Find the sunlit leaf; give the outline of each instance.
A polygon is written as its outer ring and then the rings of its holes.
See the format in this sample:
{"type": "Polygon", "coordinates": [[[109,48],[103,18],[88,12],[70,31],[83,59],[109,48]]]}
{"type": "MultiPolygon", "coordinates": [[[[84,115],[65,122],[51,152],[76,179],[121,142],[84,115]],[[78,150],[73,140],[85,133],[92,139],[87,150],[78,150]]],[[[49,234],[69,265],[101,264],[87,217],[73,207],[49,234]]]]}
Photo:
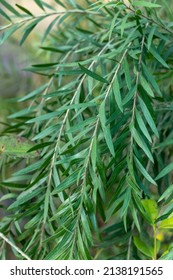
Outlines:
{"type": "Polygon", "coordinates": [[[28,150],[32,148],[33,147],[35,143],[33,142],[32,141],[20,136],[14,136],[10,135],[12,136],[1,136],[0,139],[0,154],[14,157],[29,158],[34,158],[39,156],[39,155],[38,151],[35,151],[28,153],[28,150]]]}
{"type": "Polygon", "coordinates": [[[171,218],[168,218],[162,221],[161,222],[159,226],[159,228],[164,229],[173,229],[173,217],[169,217],[171,218]]]}
{"type": "Polygon", "coordinates": [[[150,247],[139,238],[138,237],[134,237],[134,243],[138,250],[140,251],[145,255],[151,258],[152,258],[153,254],[153,249],[154,248],[150,247]]]}
{"type": "Polygon", "coordinates": [[[150,219],[152,224],[154,224],[158,216],[158,207],[156,201],[152,199],[146,199],[142,200],[142,203],[144,208],[148,215],[150,219]]]}

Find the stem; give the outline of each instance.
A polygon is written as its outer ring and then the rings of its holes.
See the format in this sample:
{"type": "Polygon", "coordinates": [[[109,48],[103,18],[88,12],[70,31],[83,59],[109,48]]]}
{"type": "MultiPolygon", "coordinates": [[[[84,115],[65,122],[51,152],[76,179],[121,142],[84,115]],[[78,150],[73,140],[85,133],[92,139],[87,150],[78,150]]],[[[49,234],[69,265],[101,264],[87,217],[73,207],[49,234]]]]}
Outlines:
{"type": "MultiPolygon", "coordinates": [[[[129,239],[127,253],[127,260],[130,260],[131,252],[132,236],[132,234],[129,239]]],[[[133,221],[131,228],[131,231],[133,231],[135,224],[133,221]]]]}
{"type": "MultiPolygon", "coordinates": [[[[131,123],[134,123],[135,117],[135,112],[137,100],[138,93],[138,89],[137,89],[139,81],[139,76],[141,71],[142,57],[144,45],[145,39],[145,34],[142,39],[141,46],[141,52],[139,58],[138,64],[138,68],[136,76],[136,91],[134,95],[133,105],[132,110],[132,114],[131,123]]],[[[130,146],[130,160],[132,164],[133,161],[133,136],[131,133],[130,146]]],[[[148,23],[146,26],[147,27],[148,23]]]]}
{"type": "Polygon", "coordinates": [[[154,245],[153,260],[157,260],[157,237],[156,239],[157,235],[157,230],[156,225],[153,226],[153,230],[154,236],[153,235],[154,239],[154,244],[152,245],[154,245]]]}
{"type": "MultiPolygon", "coordinates": [[[[172,30],[169,29],[160,23],[159,23],[153,19],[143,14],[139,14],[138,16],[146,19],[150,21],[150,22],[155,24],[161,28],[172,34],[173,34],[172,30]]],[[[123,1],[123,3],[127,9],[128,9],[135,14],[136,12],[136,11],[125,3],[125,1],[123,1]]]]}
{"type": "Polygon", "coordinates": [[[54,16],[58,15],[62,16],[60,15],[69,14],[89,14],[93,15],[104,16],[99,12],[85,10],[75,9],[73,10],[57,11],[51,13],[47,13],[41,14],[37,16],[30,16],[19,21],[13,22],[7,25],[3,26],[0,27],[0,31],[5,30],[3,29],[7,29],[16,24],[24,24],[29,21],[32,20],[41,18],[45,16],[46,17],[54,16]]]}
{"type": "Polygon", "coordinates": [[[26,259],[29,260],[31,260],[25,253],[20,250],[20,248],[19,248],[15,245],[5,236],[4,235],[4,234],[0,232],[0,238],[1,238],[7,243],[21,255],[26,259]]]}

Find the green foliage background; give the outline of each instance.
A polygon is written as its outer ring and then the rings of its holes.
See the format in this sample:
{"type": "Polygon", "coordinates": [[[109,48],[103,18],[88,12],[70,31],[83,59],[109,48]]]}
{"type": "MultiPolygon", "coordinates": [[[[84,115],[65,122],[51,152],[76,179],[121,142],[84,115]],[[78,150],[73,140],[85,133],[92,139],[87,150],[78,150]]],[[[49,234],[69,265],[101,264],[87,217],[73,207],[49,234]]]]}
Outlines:
{"type": "Polygon", "coordinates": [[[26,159],[4,155],[1,148],[1,188],[2,196],[0,200],[3,216],[0,222],[0,251],[1,259],[8,259],[9,244],[16,259],[173,259],[172,233],[173,229],[172,138],[173,108],[172,100],[173,56],[173,30],[172,13],[166,1],[84,1],[80,3],[72,0],[64,1],[55,0],[52,6],[41,0],[34,1],[40,8],[40,14],[35,16],[32,10],[18,4],[14,7],[4,0],[2,0],[0,12],[5,21],[1,28],[1,46],[14,33],[18,31],[19,45],[30,43],[37,39],[28,40],[37,27],[49,16],[50,22],[37,43],[37,49],[41,62],[28,66],[26,71],[33,73],[35,77],[39,77],[39,84],[31,91],[18,98],[20,109],[9,116],[2,135],[8,135],[13,139],[17,134],[33,141],[34,146],[32,150],[40,150],[40,156],[26,159]]]}

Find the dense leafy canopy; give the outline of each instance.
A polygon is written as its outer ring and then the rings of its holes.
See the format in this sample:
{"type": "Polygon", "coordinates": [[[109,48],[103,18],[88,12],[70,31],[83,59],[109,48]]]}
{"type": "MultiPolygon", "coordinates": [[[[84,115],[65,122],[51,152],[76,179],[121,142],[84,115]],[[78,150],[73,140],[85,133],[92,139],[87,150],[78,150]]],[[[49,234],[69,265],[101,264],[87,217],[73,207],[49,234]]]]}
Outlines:
{"type": "Polygon", "coordinates": [[[44,1],[34,1],[40,8],[40,14],[35,16],[33,11],[18,4],[14,7],[4,0],[1,3],[0,13],[4,18],[4,24],[1,28],[2,34],[0,40],[1,45],[16,31],[20,29],[19,45],[25,44],[38,25],[47,18],[51,20],[41,37],[38,46],[42,61],[36,60],[35,64],[29,66],[26,70],[41,78],[42,84],[18,99],[22,105],[21,109],[9,116],[10,121],[2,135],[20,135],[35,142],[29,153],[40,150],[39,156],[27,160],[19,158],[9,158],[2,155],[1,166],[3,174],[0,184],[3,195],[0,200],[6,214],[0,222],[1,252],[2,258],[6,258],[6,241],[12,243],[11,248],[18,259],[28,258],[39,259],[173,259],[173,252],[170,242],[173,225],[173,214],[172,155],[173,133],[172,126],[173,120],[172,111],[173,27],[165,1],[154,3],[150,1],[70,1],[54,1],[55,5],[49,5],[44,1]],[[15,172],[9,178],[7,170],[15,165],[15,172]],[[8,207],[2,202],[11,201],[8,207]],[[165,21],[161,15],[167,15],[165,21]],[[17,250],[15,246],[22,248],[17,250]]]}

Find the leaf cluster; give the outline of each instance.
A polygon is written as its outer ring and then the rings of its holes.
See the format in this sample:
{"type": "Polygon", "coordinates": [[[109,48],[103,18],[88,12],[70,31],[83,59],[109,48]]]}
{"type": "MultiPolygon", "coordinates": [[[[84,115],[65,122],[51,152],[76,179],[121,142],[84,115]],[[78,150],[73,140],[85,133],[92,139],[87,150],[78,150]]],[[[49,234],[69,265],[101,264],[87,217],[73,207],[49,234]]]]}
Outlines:
{"type": "MultiPolygon", "coordinates": [[[[29,152],[40,150],[40,157],[28,159],[6,159],[2,163],[3,175],[1,186],[3,194],[1,201],[11,201],[8,207],[2,204],[6,214],[0,223],[0,231],[4,233],[32,259],[95,259],[103,258],[112,259],[154,259],[162,255],[170,258],[172,251],[164,253],[157,237],[158,232],[173,228],[172,217],[172,143],[172,50],[172,23],[161,19],[158,14],[165,8],[149,1],[129,1],[129,6],[123,1],[85,1],[84,6],[76,1],[53,1],[62,8],[62,12],[54,5],[49,5],[44,1],[34,1],[40,8],[40,15],[36,16],[27,8],[18,4],[14,7],[2,0],[0,13],[9,23],[1,27],[3,33],[0,39],[1,45],[17,30],[23,30],[19,44],[23,45],[37,25],[49,16],[50,22],[40,40],[39,50],[44,58],[43,62],[32,65],[26,69],[42,78],[43,84],[17,100],[24,105],[22,109],[9,116],[11,122],[2,134],[19,134],[36,142],[29,152]],[[9,177],[6,171],[10,167],[15,167],[15,172],[9,177]]],[[[2,256],[6,255],[6,248],[3,242],[1,248],[2,256]]],[[[17,258],[24,257],[14,249],[17,258]]]]}

